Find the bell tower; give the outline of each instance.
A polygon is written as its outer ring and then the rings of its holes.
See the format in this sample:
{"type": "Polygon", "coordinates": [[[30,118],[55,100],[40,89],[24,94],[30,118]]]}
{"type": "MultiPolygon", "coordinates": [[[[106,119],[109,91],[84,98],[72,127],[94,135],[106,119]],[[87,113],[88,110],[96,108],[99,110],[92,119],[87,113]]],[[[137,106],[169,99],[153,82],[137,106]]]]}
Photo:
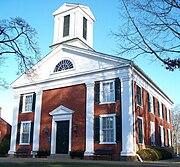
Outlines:
{"type": "Polygon", "coordinates": [[[86,6],[78,4],[66,3],[65,3],[58,9],[53,13],[54,19],[54,36],[52,48],[53,47],[57,46],[62,43],[67,43],[71,45],[80,47],[89,48],[93,48],[93,26],[95,19],[95,18],[90,9],[86,6]]]}

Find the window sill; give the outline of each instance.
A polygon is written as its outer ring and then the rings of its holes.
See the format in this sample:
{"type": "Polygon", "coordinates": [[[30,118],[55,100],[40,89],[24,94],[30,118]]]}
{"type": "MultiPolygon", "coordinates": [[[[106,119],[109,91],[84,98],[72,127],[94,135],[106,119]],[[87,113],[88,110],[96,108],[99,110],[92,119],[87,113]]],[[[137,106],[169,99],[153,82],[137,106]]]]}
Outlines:
{"type": "Polygon", "coordinates": [[[30,145],[30,143],[21,143],[18,145],[30,145]]]}
{"type": "Polygon", "coordinates": [[[20,112],[24,114],[25,113],[31,113],[33,111],[24,111],[20,112]]]}
{"type": "Polygon", "coordinates": [[[101,142],[98,144],[116,144],[116,142],[101,142]]]}
{"type": "Polygon", "coordinates": [[[115,104],[117,102],[114,101],[112,102],[101,102],[98,104],[115,104]]]}
{"type": "Polygon", "coordinates": [[[143,108],[143,106],[138,104],[137,105],[138,107],[143,108]]]}

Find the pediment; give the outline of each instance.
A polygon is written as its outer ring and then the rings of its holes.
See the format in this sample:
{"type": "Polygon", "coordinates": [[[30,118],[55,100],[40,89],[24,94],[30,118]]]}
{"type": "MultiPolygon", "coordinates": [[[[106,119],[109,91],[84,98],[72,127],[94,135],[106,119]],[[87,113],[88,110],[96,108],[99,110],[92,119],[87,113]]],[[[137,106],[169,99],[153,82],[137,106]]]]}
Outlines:
{"type": "Polygon", "coordinates": [[[130,60],[125,59],[118,57],[113,56],[87,49],[77,47],[65,44],[62,44],[55,48],[45,57],[32,68],[35,72],[35,76],[29,77],[25,74],[23,75],[14,82],[11,85],[12,88],[15,88],[44,83],[61,79],[68,78],[78,77],[84,75],[88,75],[93,73],[101,72],[114,69],[115,70],[120,67],[123,67],[130,64],[130,60]],[[63,61],[61,60],[69,60],[72,62],[73,66],[74,67],[69,70],[64,70],[56,72],[54,72],[55,68],[59,62],[63,61]]]}
{"type": "Polygon", "coordinates": [[[48,114],[52,116],[62,115],[66,115],[74,113],[74,111],[62,105],[61,105],[55,109],[48,114]]]}

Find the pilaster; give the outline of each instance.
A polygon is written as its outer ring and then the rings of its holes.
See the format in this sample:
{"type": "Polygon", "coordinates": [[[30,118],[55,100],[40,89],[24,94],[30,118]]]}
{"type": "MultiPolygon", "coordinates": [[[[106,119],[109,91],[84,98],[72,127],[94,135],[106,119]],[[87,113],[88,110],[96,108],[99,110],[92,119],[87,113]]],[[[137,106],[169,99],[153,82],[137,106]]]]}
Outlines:
{"type": "Polygon", "coordinates": [[[33,146],[32,151],[38,151],[39,149],[39,145],[40,129],[41,113],[42,96],[43,91],[42,90],[38,90],[37,92],[36,90],[36,100],[35,111],[34,122],[34,126],[33,141],[33,146]]]}
{"type": "Polygon", "coordinates": [[[13,113],[12,126],[11,135],[10,150],[9,149],[8,154],[14,154],[16,150],[16,141],[17,131],[18,119],[18,115],[19,111],[18,113],[19,105],[19,99],[20,95],[16,94],[14,96],[13,113]]]}
{"type": "Polygon", "coordinates": [[[86,147],[85,156],[89,156],[93,155],[94,151],[94,83],[86,83],[86,147]]]}
{"type": "Polygon", "coordinates": [[[132,79],[130,75],[127,75],[127,76],[122,79],[121,78],[122,86],[121,90],[122,98],[122,146],[121,157],[128,157],[135,156],[136,154],[134,150],[135,147],[133,146],[135,145],[134,140],[134,123],[133,98],[133,90],[132,79]]]}

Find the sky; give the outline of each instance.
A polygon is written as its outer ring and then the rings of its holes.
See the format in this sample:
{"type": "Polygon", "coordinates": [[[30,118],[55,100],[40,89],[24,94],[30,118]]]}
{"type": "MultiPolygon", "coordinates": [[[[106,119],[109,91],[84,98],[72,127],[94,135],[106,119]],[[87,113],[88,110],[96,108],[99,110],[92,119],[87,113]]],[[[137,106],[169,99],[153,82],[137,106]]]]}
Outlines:
{"type": "MultiPolygon", "coordinates": [[[[99,52],[105,53],[116,56],[118,51],[118,45],[117,40],[113,37],[112,32],[117,32],[119,27],[121,26],[121,21],[119,11],[121,8],[119,0],[68,0],[31,0],[27,1],[23,0],[0,0],[0,19],[7,19],[15,17],[20,17],[24,19],[37,31],[38,43],[41,53],[41,59],[52,50],[48,47],[53,43],[54,23],[54,19],[52,13],[65,3],[79,3],[84,5],[89,6],[97,21],[94,24],[94,49],[99,52]]],[[[176,104],[180,103],[180,71],[178,70],[172,72],[165,70],[161,63],[158,61],[151,61],[141,56],[134,60],[135,63],[161,88],[173,101],[176,104]]],[[[0,106],[2,109],[1,117],[9,123],[11,124],[12,120],[13,110],[13,90],[9,89],[0,89],[0,106]]],[[[16,61],[11,58],[6,60],[5,64],[0,65],[0,77],[5,78],[10,85],[14,80],[18,78],[17,71],[16,61]]],[[[131,58],[127,56],[126,58],[131,58]]]]}

